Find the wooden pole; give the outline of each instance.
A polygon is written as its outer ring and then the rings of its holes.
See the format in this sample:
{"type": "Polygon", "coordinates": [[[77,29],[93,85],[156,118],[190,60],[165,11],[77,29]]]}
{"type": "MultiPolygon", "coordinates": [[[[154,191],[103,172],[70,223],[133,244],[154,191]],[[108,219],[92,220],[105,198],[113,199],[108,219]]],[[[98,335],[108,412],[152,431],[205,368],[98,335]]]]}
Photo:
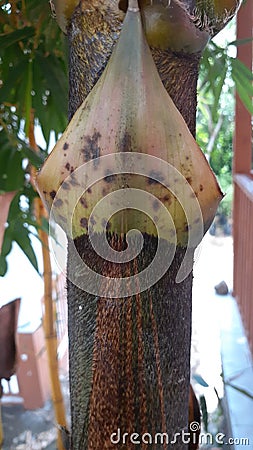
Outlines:
{"type": "MultiPolygon", "coordinates": [[[[249,174],[252,167],[252,130],[251,115],[242,102],[237,93],[236,96],[235,119],[234,151],[233,167],[234,173],[242,173],[249,174]]],[[[253,37],[253,4],[252,0],[248,0],[244,3],[243,3],[237,16],[237,40],[241,40],[253,37]]],[[[252,54],[253,50],[252,41],[238,46],[237,54],[237,58],[251,70],[252,70],[252,54]]]]}
{"type": "MultiPolygon", "coordinates": [[[[250,176],[252,165],[252,119],[251,115],[242,102],[237,93],[236,95],[235,118],[235,129],[233,147],[234,147],[233,168],[234,175],[242,173],[250,176]]],[[[239,215],[241,210],[240,205],[240,187],[234,182],[233,220],[234,255],[233,276],[233,293],[236,297],[240,291],[240,278],[238,275],[241,271],[241,263],[240,259],[241,249],[241,240],[242,224],[242,217],[239,215]]],[[[253,4],[252,0],[247,0],[241,7],[237,16],[237,40],[241,40],[253,37],[253,4]]],[[[252,62],[253,46],[252,41],[238,46],[237,56],[239,60],[252,70],[252,62]]]]}

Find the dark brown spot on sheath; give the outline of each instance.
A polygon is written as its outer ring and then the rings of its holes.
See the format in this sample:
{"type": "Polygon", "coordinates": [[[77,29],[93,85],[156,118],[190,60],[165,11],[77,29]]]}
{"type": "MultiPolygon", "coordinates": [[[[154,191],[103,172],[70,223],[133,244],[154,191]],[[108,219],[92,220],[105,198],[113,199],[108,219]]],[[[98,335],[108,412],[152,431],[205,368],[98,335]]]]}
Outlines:
{"type": "Polygon", "coordinates": [[[62,188],[65,190],[70,190],[70,187],[68,183],[64,182],[62,185],[62,188]]]}
{"type": "Polygon", "coordinates": [[[81,218],[80,220],[80,224],[82,228],[84,228],[88,229],[88,222],[87,218],[81,218]]]}
{"type": "Polygon", "coordinates": [[[153,205],[154,210],[157,211],[159,208],[159,201],[158,200],[154,200],[153,205]]]}
{"type": "Polygon", "coordinates": [[[72,186],[76,186],[79,185],[78,181],[76,180],[74,174],[72,174],[70,178],[69,182],[72,186]]]}
{"type": "Polygon", "coordinates": [[[201,192],[202,190],[203,192],[204,188],[202,184],[201,183],[199,187],[201,192]]]}
{"type": "Polygon", "coordinates": [[[186,177],[187,182],[190,184],[192,183],[192,177],[186,177]]]}
{"type": "Polygon", "coordinates": [[[93,225],[97,224],[96,223],[96,221],[92,215],[90,218],[90,223],[93,225]]]}
{"type": "Polygon", "coordinates": [[[66,217],[65,217],[61,215],[58,216],[60,222],[66,223],[67,221],[66,217]]]}
{"type": "MultiPolygon", "coordinates": [[[[85,145],[82,150],[81,150],[84,156],[84,161],[87,162],[91,160],[95,160],[99,158],[101,151],[101,150],[98,144],[99,139],[101,136],[99,132],[95,131],[92,137],[90,136],[84,136],[85,141],[85,145]]],[[[94,161],[94,168],[96,168],[99,162],[100,161],[94,161]]]]}
{"type": "Polygon", "coordinates": [[[105,182],[110,183],[114,181],[116,177],[116,175],[109,175],[110,173],[109,169],[105,174],[105,179],[104,177],[105,182]]]}
{"type": "Polygon", "coordinates": [[[168,194],[166,195],[162,198],[163,203],[164,202],[169,202],[170,205],[172,200],[171,197],[172,196],[168,194]]]}
{"type": "Polygon", "coordinates": [[[53,200],[54,199],[56,195],[56,191],[54,190],[50,192],[50,196],[53,200]]]}
{"type": "Polygon", "coordinates": [[[81,205],[85,208],[88,208],[88,205],[86,199],[82,197],[80,200],[81,205]]]}
{"type": "Polygon", "coordinates": [[[64,202],[60,199],[56,199],[54,203],[54,206],[59,207],[61,207],[63,203],[64,202]]]}
{"type": "Polygon", "coordinates": [[[69,172],[70,168],[70,164],[68,161],[65,166],[65,167],[69,172]]]}
{"type": "Polygon", "coordinates": [[[63,150],[67,150],[69,147],[69,145],[66,141],[63,146],[63,150]]]}
{"type": "Polygon", "coordinates": [[[123,137],[120,142],[119,147],[119,148],[121,152],[125,152],[130,151],[131,147],[131,135],[129,133],[125,132],[123,137]]]}

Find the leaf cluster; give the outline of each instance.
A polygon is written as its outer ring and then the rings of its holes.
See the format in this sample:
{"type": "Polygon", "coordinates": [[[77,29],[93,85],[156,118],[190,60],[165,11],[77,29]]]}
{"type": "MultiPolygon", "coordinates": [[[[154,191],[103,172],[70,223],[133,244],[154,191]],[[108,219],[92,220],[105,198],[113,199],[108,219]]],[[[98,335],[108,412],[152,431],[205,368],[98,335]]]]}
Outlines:
{"type": "Polygon", "coordinates": [[[200,70],[197,123],[197,137],[199,144],[206,155],[212,168],[217,176],[221,186],[226,195],[219,208],[219,212],[223,213],[227,216],[231,215],[232,199],[233,190],[232,187],[232,164],[233,150],[232,145],[234,129],[234,107],[235,89],[242,101],[251,114],[253,114],[252,96],[253,92],[252,82],[253,78],[252,72],[233,55],[236,54],[236,47],[252,40],[246,39],[243,41],[233,41],[223,47],[221,47],[213,41],[210,42],[202,57],[200,70]]]}
{"type": "MultiPolygon", "coordinates": [[[[31,234],[36,232],[39,226],[36,222],[33,207],[33,201],[37,194],[33,189],[31,177],[31,165],[39,170],[47,154],[52,133],[57,137],[64,129],[67,123],[67,101],[68,93],[67,66],[67,47],[64,36],[51,16],[48,0],[14,0],[1,2],[0,11],[0,193],[11,191],[17,191],[16,195],[12,202],[5,231],[3,247],[0,257],[0,275],[5,275],[7,268],[6,257],[11,250],[14,241],[20,246],[34,267],[38,270],[37,260],[31,242],[31,234]],[[28,137],[30,126],[34,124],[41,128],[45,142],[44,149],[39,147],[37,152],[30,146],[28,137]]],[[[42,225],[47,228],[46,222],[42,225]]]]}

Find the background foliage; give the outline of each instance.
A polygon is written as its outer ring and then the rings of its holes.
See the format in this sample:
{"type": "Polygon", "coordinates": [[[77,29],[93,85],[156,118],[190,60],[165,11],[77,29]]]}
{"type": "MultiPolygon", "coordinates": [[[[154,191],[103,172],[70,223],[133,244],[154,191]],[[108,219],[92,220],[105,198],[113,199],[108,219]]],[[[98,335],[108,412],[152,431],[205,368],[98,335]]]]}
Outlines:
{"type": "MultiPolygon", "coordinates": [[[[63,131],[67,123],[67,107],[68,93],[67,70],[67,48],[64,36],[51,16],[48,0],[15,0],[10,2],[2,1],[0,11],[0,194],[7,191],[17,191],[10,209],[0,261],[0,275],[4,275],[7,269],[6,258],[11,249],[14,240],[27,255],[34,267],[38,270],[37,260],[31,242],[31,233],[35,234],[38,228],[33,209],[33,199],[37,195],[33,188],[30,170],[31,165],[39,168],[47,154],[52,134],[57,138],[58,134],[63,131]],[[34,124],[41,127],[44,144],[37,154],[29,145],[29,129],[34,124]]],[[[41,224],[46,228],[47,224],[41,224]]]]}
{"type": "Polygon", "coordinates": [[[206,154],[208,160],[217,177],[222,189],[226,195],[219,207],[218,212],[230,219],[233,193],[232,172],[232,165],[234,121],[234,109],[235,89],[249,111],[253,114],[252,99],[253,90],[252,85],[253,76],[251,71],[240,62],[236,57],[236,47],[243,44],[249,40],[240,41],[233,40],[235,33],[235,20],[222,33],[226,35],[226,42],[221,46],[217,44],[217,39],[210,42],[202,57],[199,84],[198,112],[197,117],[197,139],[200,146],[206,154]]]}
{"type": "MultiPolygon", "coordinates": [[[[67,78],[67,47],[65,38],[50,13],[48,0],[13,0],[11,1],[1,1],[0,14],[0,194],[7,191],[17,191],[10,209],[0,261],[0,275],[5,275],[7,268],[6,257],[11,250],[14,240],[21,247],[34,267],[38,270],[37,260],[31,242],[31,234],[37,234],[38,225],[35,219],[33,208],[33,199],[37,195],[34,190],[30,170],[31,164],[39,169],[48,152],[53,132],[55,139],[65,129],[67,122],[68,83],[67,78]],[[44,143],[36,154],[29,144],[29,130],[34,123],[36,129],[41,128],[44,143]]],[[[208,46],[202,58],[199,90],[199,104],[197,133],[200,146],[206,153],[212,167],[225,191],[231,191],[232,144],[234,99],[234,85],[245,104],[252,112],[252,73],[237,60],[229,54],[229,47],[239,44],[235,42],[222,48],[212,41],[208,46]]],[[[229,206],[231,202],[231,192],[222,206],[225,213],[229,215],[229,206]]],[[[46,220],[41,226],[47,230],[46,220]]]]}

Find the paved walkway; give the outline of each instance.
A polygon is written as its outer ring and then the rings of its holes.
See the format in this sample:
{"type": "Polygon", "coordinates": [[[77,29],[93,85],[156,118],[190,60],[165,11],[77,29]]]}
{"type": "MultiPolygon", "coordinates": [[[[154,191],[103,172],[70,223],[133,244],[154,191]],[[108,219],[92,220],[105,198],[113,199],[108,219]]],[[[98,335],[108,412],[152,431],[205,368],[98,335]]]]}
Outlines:
{"type": "Polygon", "coordinates": [[[236,302],[232,295],[220,296],[215,293],[214,286],[224,280],[227,284],[230,292],[232,291],[233,265],[233,245],[231,237],[213,237],[207,234],[199,251],[195,267],[195,274],[193,292],[193,323],[192,346],[192,375],[200,375],[210,386],[204,387],[195,382],[194,387],[198,395],[204,395],[207,402],[208,413],[217,418],[211,422],[210,431],[219,431],[221,425],[226,436],[224,448],[240,450],[247,448],[253,449],[253,368],[252,359],[239,312],[236,302]],[[226,420],[222,425],[220,419],[216,413],[218,404],[217,394],[222,401],[221,403],[226,420]],[[229,438],[234,439],[235,446],[229,445],[229,438]],[[227,383],[232,383],[234,387],[228,386],[227,383]]]}
{"type": "Polygon", "coordinates": [[[215,294],[215,286],[224,280],[227,284],[230,292],[232,289],[233,253],[232,237],[214,237],[207,233],[195,254],[193,293],[192,358],[192,373],[201,375],[211,388],[204,389],[196,383],[195,388],[199,395],[204,394],[207,400],[209,412],[212,412],[217,406],[217,397],[214,391],[214,386],[222,397],[223,393],[223,384],[220,376],[221,370],[220,341],[220,306],[224,298],[215,294]]]}

